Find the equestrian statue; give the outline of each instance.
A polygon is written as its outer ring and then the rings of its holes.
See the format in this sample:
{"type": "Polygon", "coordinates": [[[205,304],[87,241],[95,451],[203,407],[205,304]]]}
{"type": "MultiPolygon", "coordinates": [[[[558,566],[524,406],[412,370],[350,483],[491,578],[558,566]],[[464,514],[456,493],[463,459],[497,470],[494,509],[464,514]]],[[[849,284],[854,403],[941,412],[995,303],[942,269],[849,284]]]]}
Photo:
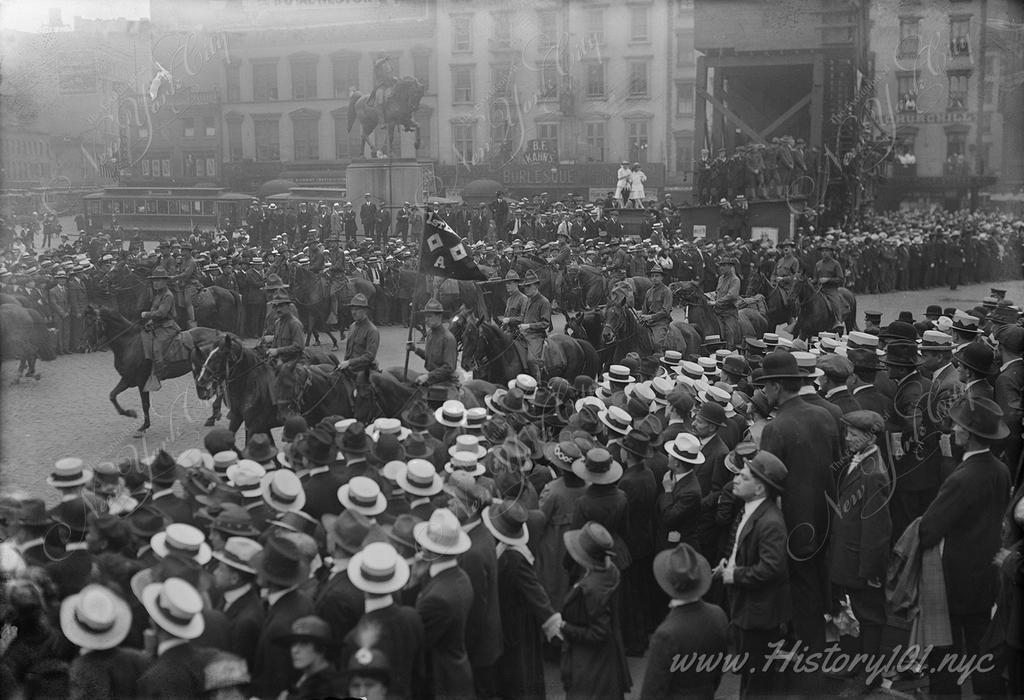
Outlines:
{"type": "Polygon", "coordinates": [[[424,85],[413,77],[408,76],[396,78],[389,58],[383,56],[374,62],[374,87],[370,94],[364,96],[357,90],[351,93],[348,115],[348,128],[350,132],[357,118],[362,126],[361,151],[370,146],[371,156],[384,157],[395,157],[395,130],[400,126],[406,131],[415,131],[414,148],[420,148],[420,128],[413,118],[414,113],[418,110],[425,91],[424,85]],[[387,144],[384,152],[369,143],[369,137],[379,125],[385,128],[387,136],[387,144]]]}

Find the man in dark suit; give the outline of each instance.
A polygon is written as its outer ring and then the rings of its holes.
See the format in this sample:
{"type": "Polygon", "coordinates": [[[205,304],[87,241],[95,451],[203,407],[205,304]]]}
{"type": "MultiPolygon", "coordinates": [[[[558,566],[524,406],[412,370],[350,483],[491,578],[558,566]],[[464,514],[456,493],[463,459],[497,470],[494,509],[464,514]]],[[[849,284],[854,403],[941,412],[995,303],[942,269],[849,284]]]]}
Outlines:
{"type": "MultiPolygon", "coordinates": [[[[892,489],[886,466],[882,461],[876,442],[884,433],[885,420],[873,411],[856,410],[844,415],[843,419],[846,424],[846,444],[852,456],[838,477],[838,497],[829,544],[829,570],[833,588],[833,600],[838,600],[844,593],[849,595],[852,610],[860,625],[860,652],[874,656],[880,652],[884,626],[886,621],[884,585],[891,538],[891,521],[887,505],[892,489]]],[[[881,677],[871,679],[872,685],[881,682],[881,677]]]]}
{"type": "Polygon", "coordinates": [[[849,378],[854,373],[854,368],[850,360],[833,352],[820,356],[817,362],[817,368],[824,373],[818,380],[824,398],[839,408],[843,415],[861,408],[850,392],[847,385],[849,378]]]}
{"type": "Polygon", "coordinates": [[[360,207],[359,216],[363,229],[363,233],[366,238],[373,241],[378,217],[378,208],[372,201],[372,196],[369,192],[364,195],[364,202],[360,207]]]}
{"type": "Polygon", "coordinates": [[[988,379],[996,369],[994,352],[990,346],[981,342],[969,342],[956,353],[956,358],[958,365],[959,378],[964,386],[963,393],[973,398],[983,398],[994,400],[994,393],[993,388],[988,379]]]}
{"type": "Polygon", "coordinates": [[[277,642],[278,638],[290,634],[292,623],[299,618],[314,614],[314,606],[309,597],[297,588],[309,578],[308,564],[296,545],[291,540],[278,536],[271,536],[266,542],[263,550],[252,558],[252,567],[257,573],[257,584],[267,591],[267,612],[257,646],[252,687],[253,694],[266,700],[275,700],[282,691],[288,689],[294,680],[291,659],[277,642]]]}
{"type": "Polygon", "coordinates": [[[704,458],[703,463],[694,468],[701,491],[701,513],[698,528],[699,550],[704,557],[713,559],[716,555],[718,535],[715,516],[720,495],[731,475],[724,465],[724,460],[729,450],[722,438],[721,433],[726,423],[725,409],[720,405],[712,401],[706,401],[701,405],[693,419],[693,433],[700,440],[701,446],[700,451],[704,458]]]}
{"type": "MultiPolygon", "coordinates": [[[[303,489],[306,496],[306,501],[303,510],[318,521],[326,514],[337,515],[341,513],[342,507],[337,495],[339,489],[344,483],[344,479],[335,470],[336,455],[335,436],[326,426],[318,425],[302,437],[298,449],[302,457],[310,469],[303,482],[303,489]]],[[[343,457],[337,457],[339,461],[344,462],[343,457]]]]}
{"type": "Polygon", "coordinates": [[[841,458],[843,446],[843,437],[845,428],[842,422],[842,410],[832,402],[819,393],[817,383],[824,375],[823,369],[817,367],[817,358],[812,353],[799,351],[792,352],[797,361],[799,369],[804,376],[802,385],[799,391],[800,398],[812,405],[823,409],[829,413],[833,419],[838,436],[837,447],[838,451],[833,455],[833,465],[841,458]]]}
{"type": "Polygon", "coordinates": [[[927,394],[922,395],[923,406],[922,417],[926,434],[935,433],[939,434],[940,464],[942,478],[948,475],[959,461],[963,453],[951,443],[951,425],[948,415],[949,410],[963,392],[956,368],[952,363],[953,337],[936,330],[925,330],[919,348],[922,358],[922,362],[919,371],[931,381],[927,394]]]}
{"type": "MultiPolygon", "coordinates": [[[[763,386],[769,404],[776,407],[776,417],[765,426],[761,440],[761,448],[781,460],[789,472],[782,501],[783,512],[790,534],[787,544],[793,615],[792,623],[793,637],[808,645],[812,653],[823,651],[825,642],[824,616],[830,600],[826,553],[826,539],[829,527],[829,500],[836,498],[832,464],[841,450],[834,418],[829,412],[800,398],[799,393],[804,378],[792,354],[778,350],[766,355],[762,365],[763,373],[758,380],[763,386]]],[[[799,681],[807,692],[816,692],[821,682],[820,673],[801,674],[799,681]]]]}
{"type": "Polygon", "coordinates": [[[1004,421],[1008,427],[1009,434],[1002,444],[1001,459],[1011,470],[1015,486],[1019,486],[1021,479],[1019,466],[1022,449],[1022,421],[1024,414],[1022,407],[1022,395],[1024,395],[1024,362],[1021,357],[1024,352],[1024,328],[1017,326],[1006,326],[995,333],[1001,365],[994,384],[994,396],[1004,415],[1004,421]]]}
{"type": "Polygon", "coordinates": [[[656,551],[660,551],[684,542],[699,550],[700,545],[699,530],[702,492],[694,469],[705,462],[704,457],[701,453],[699,439],[691,433],[679,433],[673,441],[665,444],[664,449],[669,457],[668,470],[663,477],[656,507],[656,551]]]}
{"type": "Polygon", "coordinates": [[[221,611],[227,616],[229,627],[229,648],[231,652],[246,660],[249,667],[254,668],[257,645],[264,619],[263,604],[256,583],[256,574],[250,563],[254,555],[263,548],[252,539],[241,537],[229,537],[222,551],[215,551],[212,556],[219,561],[213,570],[213,580],[222,597],[221,611]]]}
{"type": "Polygon", "coordinates": [[[165,450],[160,450],[149,465],[152,488],[152,492],[148,499],[149,505],[160,511],[168,522],[194,525],[194,510],[190,503],[176,495],[173,489],[174,484],[180,475],[179,468],[172,457],[165,450]]]}
{"type": "Polygon", "coordinates": [[[475,690],[472,669],[465,645],[466,625],[474,601],[473,588],[469,578],[459,566],[457,557],[469,550],[471,543],[468,535],[463,532],[455,515],[447,509],[437,509],[427,523],[420,523],[414,527],[414,540],[431,555],[427,576],[416,602],[416,609],[423,623],[428,660],[428,686],[433,688],[435,698],[439,700],[474,697],[475,690]]]}
{"type": "Polygon", "coordinates": [[[218,654],[216,650],[198,645],[194,642],[204,631],[201,596],[195,588],[181,579],[171,578],[164,582],[151,584],[142,591],[142,601],[156,635],[156,659],[140,678],[138,685],[139,696],[148,700],[175,700],[188,697],[202,697],[204,688],[204,667],[218,654]]]}
{"type": "MultiPolygon", "coordinates": [[[[997,403],[987,399],[970,399],[965,397],[950,410],[955,442],[964,449],[964,459],[942,485],[937,495],[921,518],[919,534],[922,551],[943,543],[942,558],[953,639],[953,647],[936,651],[940,660],[945,652],[955,652],[960,659],[965,654],[979,658],[981,639],[988,625],[990,613],[997,591],[997,570],[991,563],[1000,548],[1002,521],[1009,500],[1010,477],[1008,468],[992,454],[991,448],[1009,434],[997,403]]],[[[931,673],[929,692],[936,695],[960,695],[956,672],[945,669],[931,673]]],[[[972,674],[973,691],[979,695],[1002,693],[987,673],[972,674]]]]}
{"type": "MultiPolygon", "coordinates": [[[[691,432],[691,416],[694,405],[693,395],[686,389],[682,387],[676,387],[666,396],[667,401],[665,426],[661,432],[654,446],[659,447],[672,442],[679,433],[691,432]]],[[[667,457],[659,453],[657,461],[651,464],[651,468],[658,483],[662,480],[668,467],[667,457]]]]}
{"type": "Polygon", "coordinates": [[[490,494],[470,476],[457,471],[449,480],[446,491],[452,497],[450,504],[471,542],[470,549],[458,558],[459,567],[469,577],[473,590],[473,603],[467,619],[465,644],[471,664],[478,697],[483,698],[493,697],[498,694],[494,666],[503,651],[502,623],[498,595],[498,569],[495,538],[481,522],[482,509],[490,501],[490,494]]]}
{"type": "Polygon", "coordinates": [[[680,544],[675,549],[661,551],[655,559],[653,569],[655,578],[662,589],[672,600],[669,612],[652,636],[641,695],[644,700],[666,700],[684,697],[712,700],[721,678],[721,668],[705,670],[692,667],[680,672],[673,668],[673,660],[724,654],[728,648],[728,620],[722,608],[700,600],[710,587],[712,580],[711,569],[706,559],[689,545],[680,544]]]}
{"type": "Polygon", "coordinates": [[[728,589],[731,623],[737,634],[737,652],[750,655],[742,670],[740,698],[773,694],[781,690],[780,673],[774,669],[765,670],[773,648],[784,639],[783,627],[792,619],[794,604],[790,589],[787,550],[787,526],[775,500],[785,491],[789,479],[786,468],[780,460],[769,452],[761,451],[749,460],[733,479],[733,496],[744,503],[734,520],[728,545],[729,556],[718,563],[712,574],[720,577],[728,589]]]}
{"type": "Polygon", "coordinates": [[[383,539],[378,528],[365,516],[347,508],[339,516],[325,515],[322,521],[327,540],[327,547],[333,562],[329,577],[318,590],[314,601],[316,615],[326,621],[330,627],[334,638],[339,646],[365,612],[363,592],[357,588],[349,578],[348,562],[362,547],[364,543],[372,538],[383,539]]]}

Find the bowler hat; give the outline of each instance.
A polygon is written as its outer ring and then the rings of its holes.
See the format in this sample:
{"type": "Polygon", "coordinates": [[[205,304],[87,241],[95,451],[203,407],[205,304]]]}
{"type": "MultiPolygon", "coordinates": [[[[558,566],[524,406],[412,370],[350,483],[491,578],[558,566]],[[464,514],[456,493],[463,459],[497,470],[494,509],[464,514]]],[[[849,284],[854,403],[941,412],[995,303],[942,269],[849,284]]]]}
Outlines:
{"type": "Polygon", "coordinates": [[[989,374],[995,369],[994,365],[995,359],[994,351],[987,344],[980,342],[970,342],[965,345],[956,353],[955,358],[959,363],[981,374],[989,374]]]}
{"type": "Polygon", "coordinates": [[[784,464],[774,455],[769,452],[761,450],[751,458],[748,464],[751,474],[780,494],[784,492],[788,472],[784,464]]]}
{"type": "Polygon", "coordinates": [[[762,372],[757,378],[753,380],[755,384],[760,384],[770,380],[795,379],[802,379],[805,375],[800,371],[797,360],[790,352],[776,350],[765,355],[762,365],[762,372]]]}
{"type": "Polygon", "coordinates": [[[298,547],[294,542],[283,536],[272,536],[266,540],[263,550],[254,555],[250,565],[256,570],[258,575],[271,584],[284,587],[296,586],[308,578],[309,566],[298,547]]]}

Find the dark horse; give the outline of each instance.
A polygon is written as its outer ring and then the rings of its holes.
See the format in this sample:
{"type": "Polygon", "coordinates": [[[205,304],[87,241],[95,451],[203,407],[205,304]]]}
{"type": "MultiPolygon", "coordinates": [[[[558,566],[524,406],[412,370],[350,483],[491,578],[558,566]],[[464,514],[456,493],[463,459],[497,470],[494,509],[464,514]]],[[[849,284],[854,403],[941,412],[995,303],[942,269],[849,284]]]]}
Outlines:
{"type": "MultiPolygon", "coordinates": [[[[639,325],[635,312],[621,303],[579,312],[566,318],[566,333],[578,339],[585,339],[597,348],[603,367],[624,357],[628,352],[635,351],[642,355],[655,354],[652,335],[649,329],[639,325]],[[607,311],[614,306],[615,310],[607,311]]],[[[678,321],[672,321],[663,349],[676,349],[686,357],[699,354],[701,335],[689,324],[678,321]]]]}
{"type": "MultiPolygon", "coordinates": [[[[469,318],[463,332],[462,368],[474,372],[474,377],[496,384],[504,385],[519,374],[527,372],[525,361],[517,344],[511,336],[491,321],[469,318]]],[[[553,334],[548,336],[544,349],[544,366],[548,377],[561,376],[569,378],[584,375],[596,378],[601,368],[600,360],[594,347],[585,339],[579,339],[563,334],[553,334]]]]}
{"type": "Polygon", "coordinates": [[[292,290],[297,309],[298,317],[306,332],[305,344],[309,346],[311,338],[315,335],[319,346],[319,331],[325,331],[332,342],[334,348],[338,349],[338,339],[333,335],[327,322],[331,309],[331,282],[326,276],[315,273],[301,266],[293,266],[292,271],[292,290]]]}
{"type": "MultiPolygon", "coordinates": [[[[112,309],[88,307],[86,314],[93,328],[94,335],[100,343],[108,345],[113,350],[115,367],[121,378],[108,397],[120,415],[137,418],[137,411],[122,408],[116,397],[128,388],[138,387],[144,418],[135,435],[139,438],[150,426],[150,392],[143,390],[151,373],[151,361],[144,357],[142,343],[142,327],[137,323],[129,321],[112,309]]],[[[191,372],[197,380],[207,353],[223,334],[212,328],[198,327],[184,332],[191,336],[194,348],[190,357],[184,360],[165,363],[164,378],[176,378],[191,372]]]]}
{"type": "MultiPolygon", "coordinates": [[[[377,410],[377,416],[396,417],[416,398],[425,398],[425,387],[415,386],[410,382],[422,373],[411,370],[405,374],[403,368],[388,368],[385,372],[370,372],[370,382],[373,393],[373,404],[377,410]]],[[[493,393],[498,387],[494,384],[478,379],[473,379],[462,382],[459,391],[459,400],[468,408],[485,406],[484,397],[493,393]]]]}
{"type": "Polygon", "coordinates": [[[19,359],[17,375],[12,383],[17,384],[23,376],[39,380],[41,376],[36,369],[36,360],[53,361],[56,356],[50,343],[49,334],[46,322],[38,311],[24,307],[15,303],[2,303],[0,307],[0,350],[3,358],[12,357],[19,359]]]}
{"type": "Polygon", "coordinates": [[[227,334],[222,336],[214,344],[202,366],[196,381],[202,396],[214,384],[223,384],[225,402],[230,409],[228,429],[234,434],[244,422],[246,428],[246,442],[256,433],[270,434],[271,428],[282,425],[282,420],[272,394],[275,374],[270,360],[264,353],[245,347],[236,336],[227,334]]]}
{"type": "MultiPolygon", "coordinates": [[[[118,265],[110,270],[100,281],[100,288],[106,292],[121,314],[128,318],[137,318],[141,312],[149,309],[152,301],[152,289],[147,270],[141,268],[133,269],[125,265],[118,265]]],[[[201,290],[196,296],[193,302],[196,323],[200,326],[233,333],[240,328],[241,298],[237,292],[216,285],[212,285],[201,290]]],[[[187,326],[184,306],[176,303],[179,325],[187,326]]]]}
{"type": "MultiPolygon", "coordinates": [[[[793,336],[807,340],[823,331],[833,330],[832,315],[825,297],[818,286],[804,276],[796,280],[793,291],[799,308],[799,313],[793,329],[793,336]]],[[[855,295],[844,287],[839,287],[838,293],[845,307],[839,311],[842,324],[847,332],[858,330],[857,321],[857,305],[855,295]]]]}
{"type": "Polygon", "coordinates": [[[372,152],[375,148],[369,144],[369,137],[379,125],[384,124],[387,136],[387,149],[386,154],[390,157],[394,152],[394,140],[396,128],[400,126],[406,131],[415,131],[414,148],[420,149],[420,128],[413,118],[414,113],[419,109],[420,102],[425,93],[424,85],[414,78],[406,76],[397,81],[382,105],[378,104],[372,105],[368,103],[368,98],[357,91],[353,92],[350,98],[348,113],[348,131],[350,132],[358,118],[362,128],[361,154],[365,152],[364,147],[370,147],[372,152]]]}
{"type": "MultiPolygon", "coordinates": [[[[718,335],[724,337],[721,321],[701,289],[695,282],[682,282],[671,285],[673,290],[688,307],[688,318],[690,323],[700,332],[702,339],[710,335],[718,335]]],[[[760,338],[764,333],[773,329],[764,315],[752,308],[742,308],[737,311],[741,334],[743,338],[751,337],[760,338]]]]}

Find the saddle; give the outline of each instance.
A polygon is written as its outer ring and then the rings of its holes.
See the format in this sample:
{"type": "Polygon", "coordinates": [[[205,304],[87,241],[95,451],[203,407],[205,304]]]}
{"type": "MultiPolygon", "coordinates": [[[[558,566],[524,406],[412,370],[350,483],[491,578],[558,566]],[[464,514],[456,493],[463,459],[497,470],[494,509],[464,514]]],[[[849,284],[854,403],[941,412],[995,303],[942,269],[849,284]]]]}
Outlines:
{"type": "MultiPolygon", "coordinates": [[[[756,294],[750,297],[742,297],[737,306],[738,309],[751,308],[763,315],[767,316],[767,305],[764,295],[760,294],[756,294]]],[[[785,300],[785,294],[783,291],[784,298],[785,300]]]]}
{"type": "MultiPolygon", "coordinates": [[[[165,368],[169,368],[172,363],[189,362],[192,353],[195,348],[195,344],[191,334],[187,331],[183,330],[178,332],[168,343],[164,349],[163,358],[165,368]]],[[[165,376],[161,376],[160,379],[165,379],[165,376]]]]}
{"type": "MultiPolygon", "coordinates": [[[[563,350],[557,344],[550,342],[550,338],[546,337],[543,342],[542,355],[543,366],[548,378],[559,375],[564,371],[566,364],[566,358],[563,350]]],[[[518,341],[514,344],[520,363],[520,367],[528,367],[528,356],[526,343],[522,341],[518,341]]]]}

